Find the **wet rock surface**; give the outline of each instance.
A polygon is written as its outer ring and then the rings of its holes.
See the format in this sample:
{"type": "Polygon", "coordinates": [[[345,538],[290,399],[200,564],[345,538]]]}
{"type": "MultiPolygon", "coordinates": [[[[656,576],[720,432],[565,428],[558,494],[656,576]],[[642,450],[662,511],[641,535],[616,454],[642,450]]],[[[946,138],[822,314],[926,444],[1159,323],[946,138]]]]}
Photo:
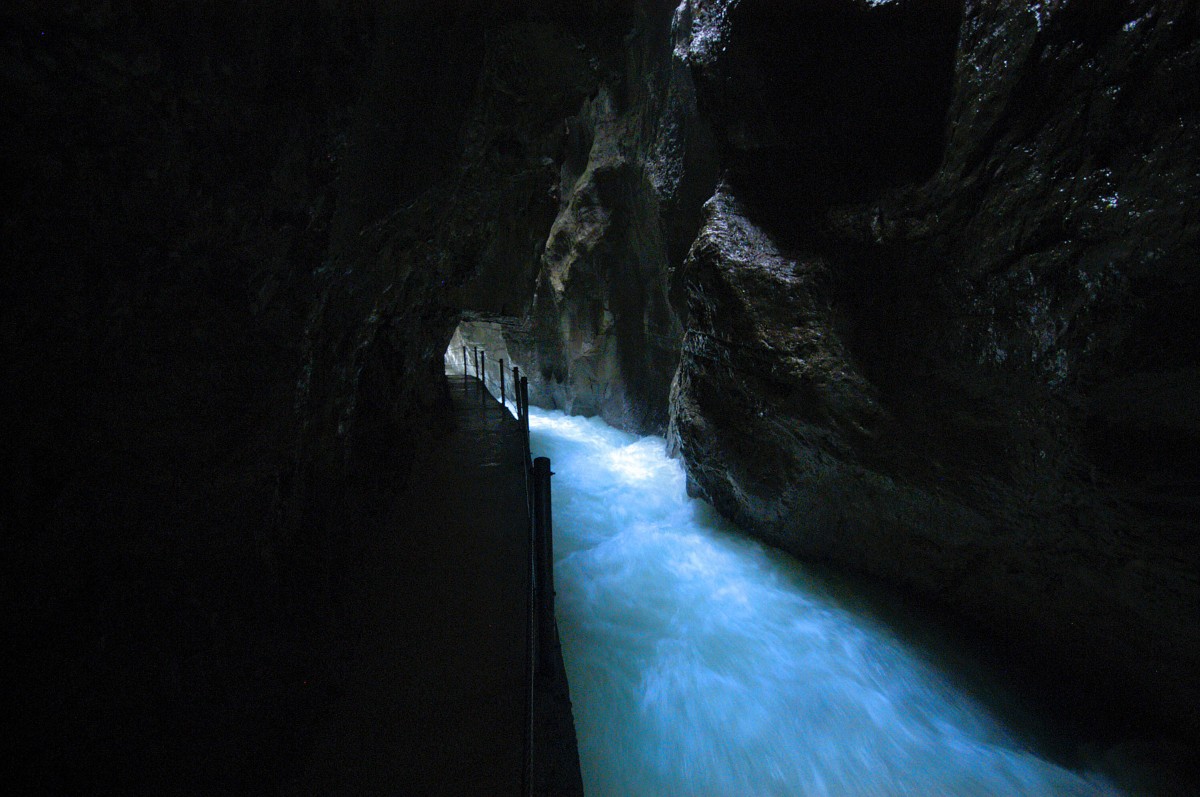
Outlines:
{"type": "Polygon", "coordinates": [[[557,187],[559,207],[539,259],[526,353],[516,350],[532,372],[531,401],[579,414],[599,415],[620,428],[663,431],[667,424],[669,383],[677,363],[681,333],[682,295],[676,269],[699,224],[699,208],[715,182],[717,165],[711,132],[696,113],[694,84],[683,60],[674,56],[672,36],[679,30],[665,8],[633,15],[622,38],[623,60],[601,76],[595,91],[565,123],[557,187]]]}
{"type": "MultiPolygon", "coordinates": [[[[705,224],[685,264],[689,312],[682,359],[672,394],[672,435],[697,489],[725,513],[783,548],[903,584],[973,617],[1028,655],[1030,669],[1079,675],[1128,711],[1170,720],[1175,733],[1197,732],[1200,594],[1195,528],[1197,415],[1183,396],[1196,384],[1195,262],[1200,221],[1196,206],[1195,69],[1200,52],[1194,4],[1049,4],[1026,8],[968,2],[958,29],[943,151],[936,169],[916,147],[908,166],[877,177],[830,192],[825,183],[842,175],[807,174],[808,147],[828,129],[821,118],[779,135],[767,99],[766,132],[756,132],[741,107],[772,78],[739,48],[737,8],[714,10],[692,47],[731,168],[727,181],[705,207],[705,224]],[[794,184],[780,187],[762,180],[763,162],[800,158],[794,184]]],[[[880,32],[894,49],[945,27],[936,14],[898,4],[909,21],[880,32]]],[[[895,148],[870,146],[871,130],[841,156],[870,162],[895,148]]],[[[900,115],[909,107],[902,78],[890,82],[900,115]]]]}

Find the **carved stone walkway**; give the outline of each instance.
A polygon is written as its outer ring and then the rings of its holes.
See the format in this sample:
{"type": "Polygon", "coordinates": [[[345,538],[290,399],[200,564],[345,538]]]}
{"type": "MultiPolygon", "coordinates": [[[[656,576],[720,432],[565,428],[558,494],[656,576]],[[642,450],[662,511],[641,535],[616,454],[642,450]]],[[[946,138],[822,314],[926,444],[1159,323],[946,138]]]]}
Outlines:
{"type": "MultiPolygon", "coordinates": [[[[520,795],[522,790],[526,731],[528,523],[521,425],[472,379],[460,375],[448,377],[455,429],[431,453],[416,463],[410,489],[397,503],[393,527],[405,530],[384,543],[362,577],[371,608],[348,689],[317,735],[311,771],[302,792],[317,794],[394,795],[520,795]]],[[[546,783],[546,772],[534,773],[534,783],[562,794],[581,793],[574,735],[564,689],[556,710],[566,709],[569,740],[555,739],[557,751],[542,751],[541,770],[549,764],[557,784],[546,783]],[[569,760],[567,765],[545,760],[547,752],[569,760]]]]}

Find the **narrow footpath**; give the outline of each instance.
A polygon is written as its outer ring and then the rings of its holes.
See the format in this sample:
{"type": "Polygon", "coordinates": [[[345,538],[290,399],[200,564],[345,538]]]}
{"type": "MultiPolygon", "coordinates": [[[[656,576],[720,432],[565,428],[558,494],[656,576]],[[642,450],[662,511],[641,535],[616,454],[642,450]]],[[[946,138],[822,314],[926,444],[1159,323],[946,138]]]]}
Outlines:
{"type": "MultiPolygon", "coordinates": [[[[527,647],[529,532],[521,425],[475,379],[447,378],[455,427],[436,449],[416,462],[409,490],[397,503],[394,526],[405,531],[384,542],[362,577],[371,608],[348,688],[319,731],[305,791],[315,794],[394,795],[521,795],[525,767],[528,668],[527,647]]],[[[567,704],[568,744],[575,782],[580,777],[567,704]]]]}

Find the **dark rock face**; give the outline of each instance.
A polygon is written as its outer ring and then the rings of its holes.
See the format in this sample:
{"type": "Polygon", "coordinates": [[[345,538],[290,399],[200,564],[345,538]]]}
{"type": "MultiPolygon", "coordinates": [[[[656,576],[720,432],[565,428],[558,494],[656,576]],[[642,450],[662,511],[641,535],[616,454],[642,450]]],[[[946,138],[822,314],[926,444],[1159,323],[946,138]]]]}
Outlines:
{"type": "Polygon", "coordinates": [[[682,299],[674,272],[697,228],[699,207],[715,182],[716,166],[710,131],[696,116],[694,87],[683,61],[673,56],[671,18],[661,10],[635,16],[623,38],[625,63],[605,75],[577,115],[566,119],[558,187],[559,209],[542,252],[531,316],[529,353],[522,357],[533,373],[531,401],[581,414],[598,414],[619,427],[643,430],[665,430],[669,384],[677,363],[682,299]]]}
{"type": "MultiPolygon", "coordinates": [[[[557,10],[507,20],[478,4],[332,2],[301,9],[165,2],[156,6],[20,3],[4,10],[2,80],[17,112],[1,132],[4,171],[12,177],[2,230],[4,391],[3,528],[11,530],[16,656],[23,780],[35,791],[135,791],[268,792],[294,772],[312,717],[338,689],[355,629],[354,584],[363,550],[391,496],[403,488],[413,447],[431,444],[439,423],[441,355],[459,317],[447,294],[463,282],[506,217],[497,210],[536,182],[504,179],[511,165],[485,146],[463,149],[488,59],[508,60],[483,46],[489,31],[513,49],[531,27],[562,37],[557,10]],[[481,186],[473,204],[452,202],[473,178],[481,186]]],[[[587,95],[581,88],[553,105],[556,124],[587,95]]]]}
{"type": "Polygon", "coordinates": [[[0,236],[4,454],[0,520],[10,537],[24,747],[17,751],[34,786],[159,790],[166,782],[261,792],[279,782],[310,718],[336,690],[354,623],[353,587],[363,541],[407,476],[410,451],[437,437],[441,354],[464,317],[530,374],[533,401],[668,435],[687,465],[692,486],[750,531],[794,553],[874,575],[956,608],[1058,674],[1067,673],[1200,737],[1196,511],[1200,497],[1196,279],[1200,145],[1200,10],[1185,0],[1044,3],[692,0],[671,9],[640,3],[339,2],[277,10],[168,1],[144,12],[130,4],[14,4],[1,13],[0,81],[16,113],[0,131],[0,161],[10,179],[0,236]]]}
{"type": "Polygon", "coordinates": [[[1198,387],[1195,262],[1200,231],[1196,75],[1200,46],[1194,3],[1064,4],[1033,8],[969,2],[955,31],[952,14],[911,4],[838,13],[898,15],[898,24],[863,28],[864,49],[896,54],[923,40],[944,54],[947,34],[957,41],[952,85],[929,59],[862,63],[852,80],[837,80],[842,63],[816,69],[820,50],[797,61],[834,85],[807,90],[830,118],[787,116],[754,47],[738,33],[740,7],[708,6],[690,52],[730,169],[728,180],[705,207],[705,224],[686,261],[689,318],[672,399],[672,439],[687,463],[693,485],[722,511],[780,547],[904,584],[992,626],[1054,672],[1081,673],[1193,735],[1200,727],[1200,642],[1195,511],[1200,493],[1195,402],[1187,398],[1198,387]],[[925,127],[934,98],[913,103],[903,75],[874,83],[865,75],[895,62],[945,88],[946,138],[925,127]],[[845,121],[867,84],[877,88],[869,104],[892,102],[892,109],[845,121]],[[812,167],[832,130],[842,132],[825,170],[812,167]],[[764,178],[775,161],[795,182],[781,187],[764,178]]]}
{"type": "Polygon", "coordinates": [[[762,212],[778,212],[780,224],[792,224],[792,217],[807,208],[874,196],[885,188],[928,176],[938,167],[945,133],[945,109],[950,96],[960,3],[934,2],[861,3],[850,0],[817,0],[813,2],[695,2],[681,8],[679,27],[685,43],[678,48],[696,74],[701,109],[718,133],[723,168],[742,196],[755,199],[762,212]]]}
{"type": "Polygon", "coordinates": [[[313,615],[321,564],[280,546],[281,474],[290,470],[295,443],[292,409],[316,271],[325,256],[346,126],[372,25],[370,14],[334,8],[279,14],[164,2],[158,14],[137,13],[127,4],[16,3],[3,11],[3,85],[12,113],[0,135],[8,188],[2,232],[3,415],[2,522],[11,547],[5,582],[15,591],[12,645],[19,745],[14,756],[35,793],[166,787],[188,771],[201,791],[210,778],[254,788],[285,758],[314,699],[301,683],[313,670],[302,625],[313,615]],[[212,767],[245,748],[262,752],[254,762],[212,767]]]}
{"type": "Polygon", "coordinates": [[[2,231],[4,363],[3,525],[12,532],[17,661],[24,779],[35,790],[169,791],[186,782],[201,791],[270,792],[302,754],[311,717],[337,692],[356,630],[355,581],[367,537],[382,532],[378,520],[404,484],[413,447],[431,445],[439,425],[441,356],[462,313],[524,318],[531,303],[538,259],[556,214],[564,124],[623,60],[621,37],[634,10],[569,3],[524,4],[519,11],[489,3],[327,3],[305,10],[164,2],[156,6],[19,3],[4,10],[2,80],[17,112],[0,134],[10,187],[2,231]]]}

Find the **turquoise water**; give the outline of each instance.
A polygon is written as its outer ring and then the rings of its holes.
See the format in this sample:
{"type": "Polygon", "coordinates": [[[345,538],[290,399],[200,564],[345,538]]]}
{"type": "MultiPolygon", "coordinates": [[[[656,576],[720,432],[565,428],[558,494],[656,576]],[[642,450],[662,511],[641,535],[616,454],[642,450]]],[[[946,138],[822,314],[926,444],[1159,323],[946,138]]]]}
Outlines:
{"type": "Polygon", "coordinates": [[[885,626],[852,611],[800,565],[737,534],[704,503],[686,497],[681,464],[667,457],[662,438],[632,436],[592,420],[531,408],[533,452],[552,459],[558,621],[574,707],[585,787],[589,797],[784,795],[823,797],[1014,795],[1110,795],[1119,793],[1096,776],[1069,771],[1039,758],[925,656],[909,647],[885,626]]]}

